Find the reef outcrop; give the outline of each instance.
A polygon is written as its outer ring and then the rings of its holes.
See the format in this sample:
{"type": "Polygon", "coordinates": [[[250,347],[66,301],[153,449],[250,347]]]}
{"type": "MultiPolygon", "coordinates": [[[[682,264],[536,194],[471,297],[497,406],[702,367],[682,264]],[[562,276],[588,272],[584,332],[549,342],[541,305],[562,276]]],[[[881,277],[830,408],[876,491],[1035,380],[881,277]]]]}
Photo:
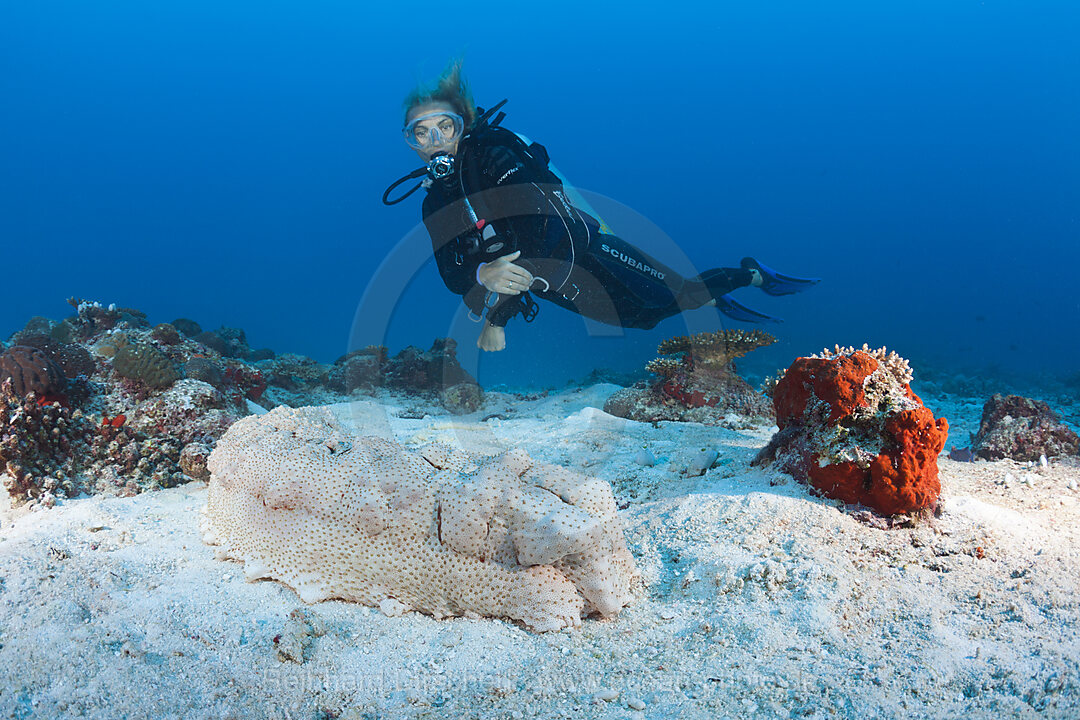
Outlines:
{"type": "Polygon", "coordinates": [[[386,360],[382,368],[384,384],[390,388],[428,397],[437,402],[453,414],[466,414],[482,407],[484,399],[483,391],[473,376],[463,368],[457,358],[457,342],[452,338],[435,338],[430,350],[422,351],[414,346],[408,346],[386,360]]]}
{"type": "Polygon", "coordinates": [[[77,378],[81,375],[88,376],[94,372],[95,364],[91,355],[85,348],[78,344],[61,342],[46,334],[28,334],[24,331],[17,334],[19,338],[17,345],[32,347],[43,351],[63,372],[64,376],[70,380],[77,378]]]}
{"type": "Polygon", "coordinates": [[[60,499],[83,493],[130,495],[149,489],[176,485],[193,478],[180,463],[182,448],[193,445],[187,468],[199,472],[197,448],[210,448],[237,418],[250,412],[245,395],[258,394],[258,371],[243,363],[215,358],[216,354],[167,325],[151,326],[141,311],[72,298],[76,314],[57,323],[45,318],[34,318],[14,336],[21,342],[0,355],[0,474],[5,489],[16,503],[51,504],[60,499]],[[196,379],[183,379],[182,370],[187,363],[203,364],[208,375],[217,375],[224,392],[196,379]]]}
{"type": "Polygon", "coordinates": [[[208,460],[211,476],[203,527],[205,542],[218,546],[218,557],[242,561],[247,579],[272,578],[293,587],[305,603],[338,598],[381,607],[391,615],[413,609],[439,617],[466,615],[510,618],[540,632],[578,625],[587,615],[614,616],[629,602],[636,568],[627,549],[610,485],[512,451],[490,459],[434,444],[414,452],[386,439],[351,434],[324,408],[281,409],[239,420],[220,441],[208,460]]]}
{"type": "Polygon", "coordinates": [[[426,352],[410,345],[391,358],[384,346],[370,346],[350,353],[331,366],[302,355],[249,348],[243,329],[224,327],[205,332],[195,321],[182,318],[152,325],[140,310],[69,298],[74,314],[58,322],[35,316],[0,346],[0,465],[3,484],[17,502],[49,502],[78,493],[128,494],[208,476],[205,459],[223,433],[240,417],[281,405],[296,406],[336,403],[352,392],[394,391],[441,405],[456,415],[472,412],[484,405],[484,393],[474,378],[459,365],[454,340],[439,337],[426,352]]]}
{"type": "Polygon", "coordinates": [[[171,487],[187,480],[178,464],[182,444],[166,434],[151,436],[127,426],[125,415],[107,416],[99,422],[79,409],[65,406],[59,402],[43,403],[37,401],[35,393],[17,397],[9,380],[0,385],[0,469],[7,492],[17,502],[35,501],[48,506],[60,498],[70,497],[84,492],[131,495],[152,487],[171,487]]]}
{"type": "Polygon", "coordinates": [[[1046,402],[1015,395],[994,394],[984,405],[979,430],[972,439],[971,450],[975,457],[990,460],[1008,458],[1020,461],[1037,461],[1043,454],[1048,457],[1068,455],[1076,455],[1080,450],[1080,437],[1059,418],[1046,402]]]}
{"type": "Polygon", "coordinates": [[[333,391],[348,395],[355,391],[372,392],[374,388],[384,385],[384,369],[387,363],[388,351],[386,347],[381,345],[372,345],[362,348],[356,349],[337,359],[326,377],[326,386],[333,391]]]}
{"type": "Polygon", "coordinates": [[[948,422],[943,418],[937,420],[910,388],[912,373],[906,360],[884,349],[872,350],[865,345],[860,349],[838,347],[816,356],[797,358],[773,389],[773,402],[779,431],[753,461],[758,465],[774,462],[779,469],[808,484],[826,496],[852,504],[864,505],[884,515],[903,514],[935,506],[940,493],[937,460],[947,438],[948,422]]]}
{"type": "Polygon", "coordinates": [[[750,387],[748,383],[736,373],[735,360],[758,348],[775,343],[775,337],[762,331],[726,330],[672,338],[658,345],[659,357],[646,364],[646,370],[656,375],[658,379],[651,383],[643,383],[615,392],[605,404],[604,410],[610,414],[644,422],[653,422],[662,420],[699,422],[713,425],[720,424],[728,414],[734,413],[748,420],[763,420],[771,418],[771,409],[767,398],[750,387]]]}

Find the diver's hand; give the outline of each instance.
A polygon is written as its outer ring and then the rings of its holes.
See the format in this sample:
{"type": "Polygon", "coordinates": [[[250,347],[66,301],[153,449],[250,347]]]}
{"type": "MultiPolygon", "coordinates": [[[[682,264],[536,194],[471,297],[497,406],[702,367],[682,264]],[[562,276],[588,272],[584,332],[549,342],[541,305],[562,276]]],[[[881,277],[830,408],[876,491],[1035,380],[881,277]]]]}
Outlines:
{"type": "Polygon", "coordinates": [[[477,346],[482,350],[491,352],[500,351],[505,349],[505,329],[490,324],[485,321],[484,327],[477,341],[477,346]]]}
{"type": "Polygon", "coordinates": [[[529,289],[533,281],[533,275],[523,268],[511,262],[519,257],[521,251],[517,251],[508,255],[502,256],[478,269],[476,277],[487,290],[505,295],[517,295],[529,289]]]}

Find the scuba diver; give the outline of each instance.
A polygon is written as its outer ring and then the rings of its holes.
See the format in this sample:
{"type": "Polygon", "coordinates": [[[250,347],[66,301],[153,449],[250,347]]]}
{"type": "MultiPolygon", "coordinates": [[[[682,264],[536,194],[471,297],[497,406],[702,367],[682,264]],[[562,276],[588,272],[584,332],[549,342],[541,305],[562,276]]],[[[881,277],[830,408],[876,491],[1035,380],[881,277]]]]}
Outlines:
{"type": "Polygon", "coordinates": [[[713,268],[688,279],[612,233],[574,189],[550,165],[546,148],[499,125],[506,114],[498,111],[506,99],[486,111],[475,106],[463,79],[460,61],[451,64],[434,89],[413,91],[405,101],[404,139],[426,165],[394,182],[382,196],[388,206],[400,202],[421,187],[428,192],[421,207],[440,275],[448,289],[462,297],[472,319],[484,322],[477,344],[485,352],[505,349],[505,325],[516,315],[531,323],[539,309],[531,294],[597,321],[626,328],[650,329],[660,321],[686,310],[712,305],[733,319],[749,322],[781,322],[776,318],[753,310],[731,299],[729,292],[750,285],[774,296],[804,291],[820,280],[782,274],[749,257],[737,268],[713,268]],[[396,187],[422,177],[410,190],[390,199],[396,187]]]}

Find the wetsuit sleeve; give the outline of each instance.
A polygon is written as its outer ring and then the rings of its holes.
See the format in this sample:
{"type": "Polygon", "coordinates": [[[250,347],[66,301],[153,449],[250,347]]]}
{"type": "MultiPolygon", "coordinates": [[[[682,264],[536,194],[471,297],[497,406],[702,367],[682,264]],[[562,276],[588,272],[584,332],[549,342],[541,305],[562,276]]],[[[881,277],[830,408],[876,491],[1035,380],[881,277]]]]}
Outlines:
{"type": "Polygon", "coordinates": [[[450,243],[436,249],[434,254],[439,272],[447,288],[455,294],[462,296],[464,304],[476,314],[480,314],[484,304],[484,300],[487,290],[476,281],[476,272],[479,262],[475,255],[460,257],[461,265],[457,264],[459,258],[450,243]]]}
{"type": "Polygon", "coordinates": [[[457,241],[453,241],[440,245],[433,243],[434,255],[439,272],[447,288],[452,292],[459,295],[466,295],[476,283],[476,271],[479,263],[475,255],[467,256],[460,253],[457,249],[457,241]]]}
{"type": "Polygon", "coordinates": [[[451,236],[451,231],[438,221],[439,214],[425,212],[424,221],[432,241],[433,252],[439,273],[446,287],[452,292],[463,297],[463,301],[469,309],[478,314],[483,308],[486,289],[476,281],[476,272],[481,260],[477,254],[469,255],[461,252],[458,238],[451,236]]]}
{"type": "Polygon", "coordinates": [[[509,249],[520,250],[522,254],[519,262],[536,274],[530,260],[573,256],[571,247],[576,243],[586,246],[590,231],[584,220],[563,195],[561,181],[547,167],[547,152],[542,147],[534,144],[527,151],[513,143],[493,143],[483,148],[481,159],[482,186],[488,190],[481,196],[486,216],[495,221],[496,228],[511,240],[509,249]],[[534,157],[525,156],[526,152],[533,153],[534,157]]]}

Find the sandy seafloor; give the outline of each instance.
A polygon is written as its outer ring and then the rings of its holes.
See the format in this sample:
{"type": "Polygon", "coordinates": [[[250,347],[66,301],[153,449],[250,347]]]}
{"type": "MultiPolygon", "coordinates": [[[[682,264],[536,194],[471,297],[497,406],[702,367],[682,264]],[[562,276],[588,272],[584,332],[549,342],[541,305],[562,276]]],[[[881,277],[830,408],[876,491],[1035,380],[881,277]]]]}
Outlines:
{"type": "MultiPolygon", "coordinates": [[[[598,410],[616,385],[595,385],[532,399],[492,392],[483,411],[459,418],[401,397],[334,406],[361,431],[393,437],[412,447],[435,439],[493,453],[511,446],[612,482],[643,582],[635,602],[613,621],[586,620],[580,629],[536,635],[504,620],[435,619],[414,613],[398,617],[339,600],[308,606],[306,630],[298,636],[289,614],[303,605],[292,590],[273,581],[244,582],[239,564],[216,561],[196,530],[207,487],[202,482],[130,498],[76,498],[49,510],[0,509],[0,717],[183,718],[673,718],[774,717],[813,718],[1080,717],[1079,464],[1076,458],[1051,461],[1048,468],[1011,461],[960,463],[941,458],[941,515],[905,528],[883,529],[773,471],[750,468],[749,461],[774,428],[631,423],[598,410]],[[716,448],[721,458],[704,477],[686,477],[685,466],[701,448],[716,448]],[[639,466],[633,458],[644,445],[658,458],[654,467],[639,466]]],[[[962,445],[978,420],[981,401],[926,401],[953,424],[953,444],[962,445]]]]}

